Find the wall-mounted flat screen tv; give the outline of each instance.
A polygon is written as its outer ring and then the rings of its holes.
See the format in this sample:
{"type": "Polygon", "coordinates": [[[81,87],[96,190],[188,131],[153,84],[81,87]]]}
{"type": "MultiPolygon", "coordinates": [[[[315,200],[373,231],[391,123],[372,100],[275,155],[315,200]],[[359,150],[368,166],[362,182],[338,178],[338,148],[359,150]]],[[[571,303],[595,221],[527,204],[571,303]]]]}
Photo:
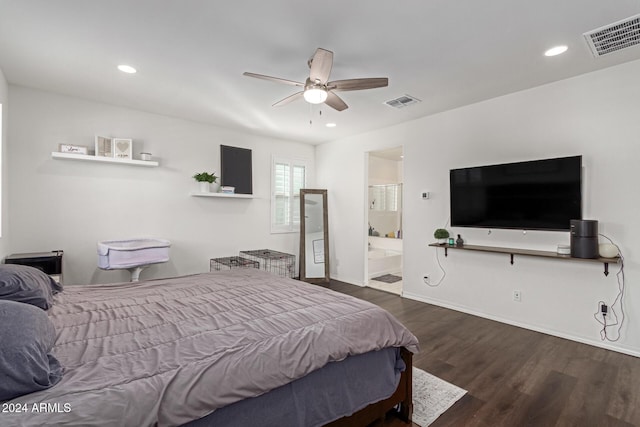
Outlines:
{"type": "Polygon", "coordinates": [[[252,150],[243,148],[221,145],[220,144],[221,162],[221,186],[231,186],[235,188],[235,194],[252,194],[252,150]]]}
{"type": "Polygon", "coordinates": [[[567,157],[456,169],[450,170],[450,194],[451,226],[458,227],[500,228],[531,230],[546,230],[569,231],[571,219],[582,219],[581,174],[582,156],[567,157]]]}

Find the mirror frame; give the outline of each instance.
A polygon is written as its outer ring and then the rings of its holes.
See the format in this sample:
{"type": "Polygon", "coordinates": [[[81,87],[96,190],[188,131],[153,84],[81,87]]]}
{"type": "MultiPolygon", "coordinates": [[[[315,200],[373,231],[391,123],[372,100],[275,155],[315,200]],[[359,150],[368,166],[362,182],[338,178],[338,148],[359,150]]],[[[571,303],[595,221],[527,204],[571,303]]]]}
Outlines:
{"type": "Polygon", "coordinates": [[[327,189],[300,189],[300,244],[299,267],[299,279],[309,283],[319,284],[323,283],[326,284],[330,282],[329,249],[328,215],[327,202],[327,189]],[[323,205],[323,222],[324,244],[324,277],[314,277],[312,278],[306,277],[306,249],[305,204],[305,194],[321,194],[323,205]]]}

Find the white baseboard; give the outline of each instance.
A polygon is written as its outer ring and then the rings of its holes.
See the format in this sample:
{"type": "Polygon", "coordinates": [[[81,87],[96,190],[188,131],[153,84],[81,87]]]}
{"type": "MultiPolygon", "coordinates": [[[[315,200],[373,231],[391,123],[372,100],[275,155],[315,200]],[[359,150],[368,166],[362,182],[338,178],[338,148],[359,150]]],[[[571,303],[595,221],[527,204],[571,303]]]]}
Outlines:
{"type": "Polygon", "coordinates": [[[526,329],[589,345],[637,357],[640,357],[640,351],[635,350],[613,345],[609,343],[592,340],[586,338],[563,333],[545,328],[537,326],[521,323],[513,320],[491,315],[473,310],[468,308],[456,306],[449,303],[434,299],[425,298],[419,295],[404,291],[403,290],[402,297],[442,307],[461,312],[484,318],[526,329]]]}

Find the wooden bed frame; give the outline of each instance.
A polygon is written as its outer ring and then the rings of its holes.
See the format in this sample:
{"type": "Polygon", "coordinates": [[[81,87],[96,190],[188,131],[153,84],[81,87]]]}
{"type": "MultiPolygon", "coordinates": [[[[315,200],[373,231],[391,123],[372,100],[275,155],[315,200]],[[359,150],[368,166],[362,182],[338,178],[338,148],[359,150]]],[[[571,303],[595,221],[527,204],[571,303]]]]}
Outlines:
{"type": "Polygon", "coordinates": [[[326,427],[383,426],[385,418],[387,413],[396,406],[400,405],[397,414],[405,423],[410,423],[413,411],[412,394],[412,353],[403,347],[400,352],[402,358],[406,366],[405,371],[401,373],[400,381],[396,390],[390,398],[371,404],[350,416],[339,419],[326,425],[326,427]]]}

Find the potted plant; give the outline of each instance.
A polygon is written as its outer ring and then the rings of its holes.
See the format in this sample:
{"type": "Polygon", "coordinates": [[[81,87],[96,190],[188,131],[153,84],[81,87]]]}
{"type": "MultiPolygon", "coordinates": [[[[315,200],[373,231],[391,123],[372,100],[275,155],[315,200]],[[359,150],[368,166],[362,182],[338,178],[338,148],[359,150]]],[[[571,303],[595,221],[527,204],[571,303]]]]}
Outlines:
{"type": "Polygon", "coordinates": [[[192,177],[200,184],[200,192],[210,192],[210,184],[216,182],[217,176],[213,173],[203,172],[201,173],[197,173],[192,177]]]}
{"type": "Polygon", "coordinates": [[[440,244],[446,244],[445,239],[447,239],[450,235],[448,231],[445,229],[440,228],[436,229],[434,233],[434,237],[437,239],[440,244]]]}

